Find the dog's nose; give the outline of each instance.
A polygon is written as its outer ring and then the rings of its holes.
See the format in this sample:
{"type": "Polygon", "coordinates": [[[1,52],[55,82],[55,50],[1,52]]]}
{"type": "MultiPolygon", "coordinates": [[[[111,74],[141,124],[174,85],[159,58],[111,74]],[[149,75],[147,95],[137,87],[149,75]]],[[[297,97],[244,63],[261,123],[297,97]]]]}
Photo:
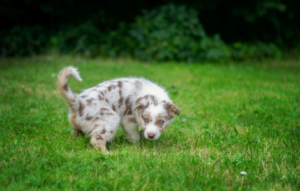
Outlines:
{"type": "Polygon", "coordinates": [[[155,134],[153,133],[148,133],[148,137],[151,139],[153,139],[155,136],[155,134]]]}

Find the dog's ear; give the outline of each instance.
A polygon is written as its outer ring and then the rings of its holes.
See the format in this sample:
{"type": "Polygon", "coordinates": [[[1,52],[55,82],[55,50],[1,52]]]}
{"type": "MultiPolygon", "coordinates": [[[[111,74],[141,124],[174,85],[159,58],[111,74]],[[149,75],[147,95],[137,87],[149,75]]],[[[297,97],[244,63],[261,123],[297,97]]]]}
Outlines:
{"type": "Polygon", "coordinates": [[[165,108],[167,111],[169,115],[169,116],[174,117],[174,113],[179,116],[180,115],[180,111],[178,107],[174,104],[168,102],[168,103],[165,104],[165,108]]]}
{"type": "Polygon", "coordinates": [[[147,105],[148,104],[149,104],[145,98],[146,97],[141,97],[136,100],[134,110],[138,110],[137,109],[139,110],[144,109],[147,105]]]}
{"type": "Polygon", "coordinates": [[[134,108],[134,110],[140,110],[145,108],[145,105],[144,105],[140,103],[138,104],[136,104],[134,108]]]}

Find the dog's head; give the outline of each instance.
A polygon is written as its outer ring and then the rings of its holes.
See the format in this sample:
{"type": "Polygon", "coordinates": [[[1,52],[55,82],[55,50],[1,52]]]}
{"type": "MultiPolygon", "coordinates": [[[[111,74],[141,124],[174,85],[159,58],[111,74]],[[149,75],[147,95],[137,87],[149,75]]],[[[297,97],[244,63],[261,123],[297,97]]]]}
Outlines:
{"type": "Polygon", "coordinates": [[[171,102],[161,101],[163,102],[158,102],[156,98],[152,95],[146,95],[146,96],[138,98],[135,103],[135,113],[137,117],[139,123],[143,129],[144,131],[144,137],[148,139],[158,139],[160,136],[162,132],[173,120],[174,114],[179,115],[180,115],[180,111],[178,107],[172,103],[171,102]]]}

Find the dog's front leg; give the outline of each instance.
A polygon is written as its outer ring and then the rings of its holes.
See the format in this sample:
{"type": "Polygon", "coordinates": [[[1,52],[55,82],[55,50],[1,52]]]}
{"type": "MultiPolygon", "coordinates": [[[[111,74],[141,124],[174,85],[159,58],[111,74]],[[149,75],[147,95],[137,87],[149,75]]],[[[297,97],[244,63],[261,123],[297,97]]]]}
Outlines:
{"type": "Polygon", "coordinates": [[[139,142],[140,140],[140,134],[138,130],[138,125],[136,121],[135,122],[135,118],[131,117],[125,117],[121,120],[121,124],[126,136],[126,137],[130,142],[135,143],[139,142]]]}

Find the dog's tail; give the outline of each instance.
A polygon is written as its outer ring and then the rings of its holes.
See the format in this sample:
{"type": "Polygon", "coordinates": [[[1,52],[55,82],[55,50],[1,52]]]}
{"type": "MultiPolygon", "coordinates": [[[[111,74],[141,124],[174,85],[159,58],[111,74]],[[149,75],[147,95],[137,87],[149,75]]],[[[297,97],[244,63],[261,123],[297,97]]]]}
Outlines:
{"type": "Polygon", "coordinates": [[[73,66],[69,66],[64,68],[59,72],[58,79],[58,83],[57,81],[58,88],[63,97],[66,99],[69,105],[73,110],[77,110],[79,106],[79,102],[78,95],[72,91],[69,87],[67,83],[70,76],[73,76],[76,80],[81,81],[83,81],[82,80],[76,68],[72,67],[73,66]]]}

